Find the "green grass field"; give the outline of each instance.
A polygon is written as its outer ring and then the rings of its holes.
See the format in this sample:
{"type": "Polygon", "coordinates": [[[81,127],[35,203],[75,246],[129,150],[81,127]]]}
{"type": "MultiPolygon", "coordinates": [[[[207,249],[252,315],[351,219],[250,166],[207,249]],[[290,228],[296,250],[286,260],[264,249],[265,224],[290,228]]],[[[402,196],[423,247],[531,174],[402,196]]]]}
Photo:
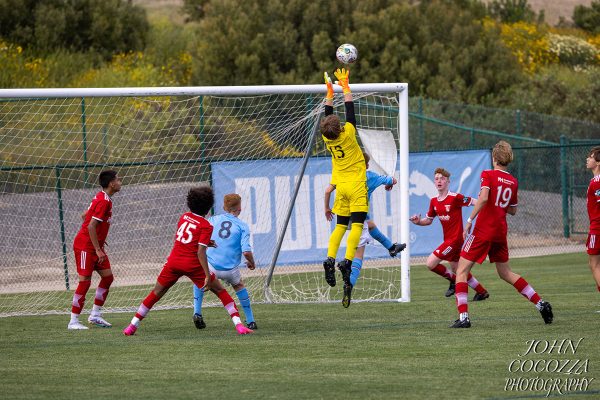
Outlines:
{"type": "Polygon", "coordinates": [[[452,330],[447,327],[457,316],[453,298],[443,298],[446,282],[420,266],[412,267],[412,302],[407,304],[375,303],[357,303],[345,310],[339,304],[259,305],[254,306],[259,329],[254,335],[238,336],[222,308],[207,308],[204,312],[208,327],[200,332],[192,326],[190,309],[151,312],[134,337],[124,337],[121,332],[131,318],[131,313],[106,315],[115,327],[111,329],[94,328],[87,331],[66,331],[68,316],[16,317],[0,319],[0,397],[7,399],[59,399],[110,398],[176,399],[185,398],[242,399],[335,399],[395,398],[408,399],[501,399],[544,398],[546,391],[504,391],[507,378],[593,379],[585,391],[550,393],[550,397],[600,398],[600,299],[588,268],[585,253],[514,260],[513,269],[524,276],[541,295],[554,306],[555,323],[545,326],[538,311],[511,287],[498,278],[490,264],[475,267],[474,273],[492,294],[489,300],[469,304],[473,327],[467,330],[452,330]],[[570,372],[509,372],[509,366],[514,359],[572,360],[590,360],[585,369],[581,365],[570,372]],[[577,340],[583,338],[575,354],[540,354],[521,357],[531,340],[577,340]]]}

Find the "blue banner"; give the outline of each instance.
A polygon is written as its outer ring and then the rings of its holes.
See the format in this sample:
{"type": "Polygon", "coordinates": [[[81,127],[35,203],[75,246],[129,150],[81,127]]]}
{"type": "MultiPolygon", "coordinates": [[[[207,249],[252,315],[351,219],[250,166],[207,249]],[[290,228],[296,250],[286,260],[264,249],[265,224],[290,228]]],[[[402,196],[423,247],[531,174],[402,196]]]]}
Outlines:
{"type": "MultiPolygon", "coordinates": [[[[216,200],[215,213],[222,213],[222,199],[225,194],[238,193],[242,198],[242,212],[239,217],[249,225],[253,249],[258,265],[269,265],[277,239],[277,232],[281,231],[302,161],[301,159],[216,162],[212,164],[212,181],[216,200]]],[[[324,213],[324,191],[330,180],[331,162],[329,157],[314,157],[309,159],[278,259],[278,264],[319,263],[326,257],[328,239],[335,223],[326,221],[324,213]]],[[[409,159],[410,171],[409,176],[410,214],[426,215],[431,197],[438,195],[433,182],[433,171],[440,166],[451,172],[450,190],[476,197],[479,191],[481,170],[491,168],[490,151],[475,151],[420,153],[411,154],[409,159]]],[[[388,193],[382,187],[373,192],[370,215],[381,231],[394,242],[399,240],[399,196],[397,186],[388,193]]],[[[440,224],[437,218],[431,226],[423,227],[410,224],[411,255],[428,255],[441,243],[443,238],[440,224]]],[[[389,257],[386,250],[377,242],[366,249],[365,258],[389,257]]],[[[341,247],[337,257],[342,258],[345,247],[341,247]]],[[[462,213],[464,221],[468,216],[468,210],[462,213]]]]}

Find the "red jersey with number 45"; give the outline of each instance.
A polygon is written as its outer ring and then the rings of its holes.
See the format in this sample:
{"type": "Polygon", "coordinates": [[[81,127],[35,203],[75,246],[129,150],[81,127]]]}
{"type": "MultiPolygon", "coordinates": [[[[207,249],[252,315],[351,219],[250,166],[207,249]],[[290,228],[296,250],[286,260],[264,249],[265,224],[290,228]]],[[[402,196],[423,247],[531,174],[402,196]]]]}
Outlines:
{"type": "Polygon", "coordinates": [[[589,185],[587,193],[587,204],[588,214],[590,222],[590,234],[599,235],[600,233],[600,174],[592,178],[589,185]]]}
{"type": "Polygon", "coordinates": [[[473,233],[474,236],[479,237],[485,240],[496,241],[500,241],[506,239],[508,229],[506,219],[507,208],[510,206],[517,206],[518,202],[517,191],[518,193],[518,182],[516,178],[506,171],[498,170],[484,170],[481,175],[481,188],[489,188],[488,200],[478,215],[473,233]]]}
{"type": "Polygon", "coordinates": [[[198,267],[200,264],[197,253],[200,246],[208,246],[213,230],[213,226],[203,217],[188,211],[180,217],[177,230],[175,236],[175,240],[173,248],[167,260],[168,265],[175,265],[183,267],[198,267]]]}
{"type": "Polygon", "coordinates": [[[96,228],[97,239],[101,248],[104,246],[109,229],[112,215],[112,199],[103,191],[99,191],[92,201],[86,213],[84,221],[79,231],[74,240],[73,248],[79,250],[90,252],[95,252],[95,249],[92,243],[89,235],[88,226],[92,219],[98,221],[98,224],[96,228]]]}
{"type": "Polygon", "coordinates": [[[426,216],[427,218],[432,219],[437,215],[441,223],[444,236],[444,241],[460,242],[464,241],[462,237],[463,231],[462,207],[471,205],[471,198],[458,193],[448,192],[445,198],[441,200],[436,197],[430,200],[430,206],[426,216]]]}

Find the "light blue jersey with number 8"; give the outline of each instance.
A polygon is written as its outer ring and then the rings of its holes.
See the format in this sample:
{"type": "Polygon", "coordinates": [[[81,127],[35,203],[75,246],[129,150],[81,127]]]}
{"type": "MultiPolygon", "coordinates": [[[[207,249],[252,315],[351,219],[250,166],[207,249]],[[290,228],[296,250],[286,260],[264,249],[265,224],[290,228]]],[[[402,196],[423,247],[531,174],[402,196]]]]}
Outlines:
{"type": "Polygon", "coordinates": [[[232,269],[236,267],[241,263],[242,252],[251,252],[252,250],[250,243],[250,232],[247,224],[232,214],[227,213],[214,216],[208,219],[213,226],[213,232],[211,238],[217,243],[217,248],[209,247],[207,251],[208,260],[214,269],[223,271],[232,269]]]}

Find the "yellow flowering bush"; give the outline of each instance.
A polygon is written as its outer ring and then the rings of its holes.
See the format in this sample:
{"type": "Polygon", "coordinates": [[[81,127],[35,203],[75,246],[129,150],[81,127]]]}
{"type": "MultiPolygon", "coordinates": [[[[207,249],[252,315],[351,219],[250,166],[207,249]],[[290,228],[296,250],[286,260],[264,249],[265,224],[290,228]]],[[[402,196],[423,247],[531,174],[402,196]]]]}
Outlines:
{"type": "Polygon", "coordinates": [[[559,60],[558,55],[550,50],[550,40],[547,32],[536,25],[524,22],[519,22],[510,24],[501,24],[501,38],[505,44],[517,58],[522,67],[529,73],[534,73],[544,66],[550,64],[557,63],[559,60]]]}
{"type": "Polygon", "coordinates": [[[42,87],[46,85],[48,77],[48,70],[42,59],[27,57],[21,46],[16,45],[0,40],[0,88],[25,88],[42,87]]]}

